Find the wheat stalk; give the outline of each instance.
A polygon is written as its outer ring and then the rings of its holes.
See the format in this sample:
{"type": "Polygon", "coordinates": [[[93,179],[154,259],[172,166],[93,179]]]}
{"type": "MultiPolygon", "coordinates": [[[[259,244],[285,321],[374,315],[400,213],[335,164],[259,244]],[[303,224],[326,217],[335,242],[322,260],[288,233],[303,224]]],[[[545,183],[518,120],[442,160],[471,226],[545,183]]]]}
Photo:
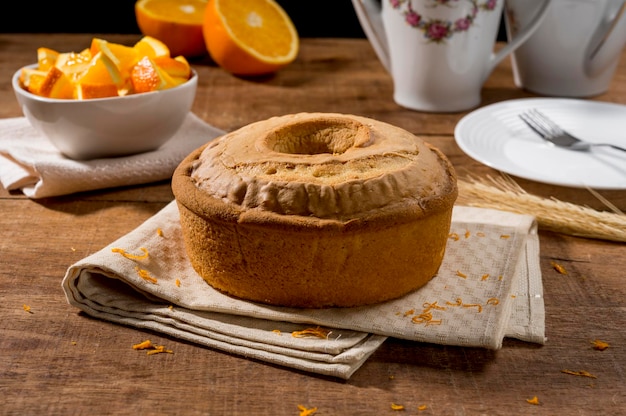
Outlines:
{"type": "Polygon", "coordinates": [[[515,213],[531,215],[535,217],[540,227],[547,230],[575,236],[621,242],[626,242],[626,215],[596,192],[590,189],[590,192],[614,212],[601,211],[552,198],[544,198],[527,193],[509,175],[503,175],[499,178],[488,177],[481,180],[470,177],[466,180],[458,179],[459,193],[458,204],[478,207],[498,209],[515,213]]]}

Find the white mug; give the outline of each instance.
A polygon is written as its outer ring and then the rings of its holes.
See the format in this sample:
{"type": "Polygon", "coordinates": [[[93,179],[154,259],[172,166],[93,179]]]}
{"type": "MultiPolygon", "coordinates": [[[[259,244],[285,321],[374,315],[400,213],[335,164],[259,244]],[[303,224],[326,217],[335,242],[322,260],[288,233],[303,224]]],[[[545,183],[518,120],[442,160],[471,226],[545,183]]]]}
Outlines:
{"type": "MultiPolygon", "coordinates": [[[[626,0],[553,0],[540,26],[520,48],[515,51],[512,56],[514,79],[517,86],[541,95],[571,97],[587,97],[600,94],[608,90],[626,41],[626,0]]],[[[507,0],[506,23],[508,36],[515,35],[519,26],[525,26],[533,9],[539,5],[538,0],[507,0]]]]}
{"type": "Polygon", "coordinates": [[[503,48],[494,54],[494,48],[502,15],[504,0],[382,0],[382,5],[376,0],[352,0],[359,22],[382,63],[391,75],[394,83],[393,98],[397,104],[410,109],[429,112],[455,112],[470,109],[480,104],[482,87],[486,79],[500,61],[527,39],[538,26],[551,0],[542,0],[542,6],[534,15],[532,21],[503,48]]]}

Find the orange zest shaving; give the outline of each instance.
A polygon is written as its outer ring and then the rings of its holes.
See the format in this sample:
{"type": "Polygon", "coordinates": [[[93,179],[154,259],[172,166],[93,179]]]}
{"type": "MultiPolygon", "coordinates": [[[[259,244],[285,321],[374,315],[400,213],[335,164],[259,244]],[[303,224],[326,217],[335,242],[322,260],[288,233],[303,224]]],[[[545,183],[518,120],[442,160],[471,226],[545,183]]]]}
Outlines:
{"type": "Polygon", "coordinates": [[[445,310],[446,308],[437,304],[437,301],[430,303],[427,302],[423,304],[423,308],[427,311],[432,309],[441,310],[445,310]]]}
{"type": "Polygon", "coordinates": [[[534,397],[530,399],[526,399],[527,403],[535,405],[537,405],[539,404],[539,400],[538,400],[537,396],[534,396],[534,397]]]}
{"type": "Polygon", "coordinates": [[[180,287],[181,283],[179,279],[176,279],[175,281],[175,285],[178,287],[180,287]]]}
{"type": "Polygon", "coordinates": [[[153,346],[150,340],[146,340],[142,342],[137,344],[135,344],[131,347],[135,350],[140,350],[152,348],[153,346]]]}
{"type": "Polygon", "coordinates": [[[272,331],[272,332],[278,335],[282,335],[282,333],[279,329],[275,329],[273,330],[272,331]]]}
{"type": "Polygon", "coordinates": [[[27,313],[33,314],[34,312],[32,311],[30,306],[25,304],[23,306],[24,311],[29,312],[27,313]]]}
{"type": "Polygon", "coordinates": [[[467,279],[467,275],[462,272],[458,270],[457,269],[456,274],[457,276],[465,279],[466,277],[467,279]]]}
{"type": "Polygon", "coordinates": [[[139,249],[145,254],[141,255],[136,255],[126,252],[124,249],[120,248],[112,248],[111,251],[117,253],[118,253],[125,257],[129,259],[138,260],[140,260],[148,258],[148,251],[146,248],[142,247],[139,249]]]}
{"type": "Polygon", "coordinates": [[[391,403],[391,409],[394,410],[403,410],[405,409],[403,405],[395,404],[396,403],[391,403]]]}
{"type": "Polygon", "coordinates": [[[466,308],[470,308],[474,307],[477,308],[478,313],[481,313],[482,311],[482,306],[479,304],[463,304],[462,307],[466,308]]]}
{"type": "Polygon", "coordinates": [[[510,237],[510,235],[506,234],[500,235],[500,238],[503,239],[509,239],[510,237]]]}
{"type": "Polygon", "coordinates": [[[161,353],[173,353],[173,351],[165,348],[165,346],[161,345],[154,345],[150,340],[146,340],[140,343],[135,344],[131,347],[135,350],[148,350],[146,355],[151,355],[161,353]]]}
{"type": "Polygon", "coordinates": [[[450,233],[449,236],[450,239],[451,237],[454,241],[458,241],[460,239],[458,234],[456,233],[450,233]]]}
{"type": "Polygon", "coordinates": [[[450,306],[461,306],[462,304],[462,299],[457,297],[456,302],[453,303],[448,301],[445,303],[450,306]]]}
{"type": "Polygon", "coordinates": [[[427,405],[423,404],[423,405],[418,406],[418,410],[421,411],[425,410],[427,409],[427,405]]]}
{"type": "Polygon", "coordinates": [[[489,274],[484,274],[483,276],[482,274],[481,280],[484,281],[488,279],[489,278],[489,274]]]}
{"type": "Polygon", "coordinates": [[[157,232],[156,230],[158,236],[163,237],[164,235],[164,234],[161,228],[157,228],[157,232]]]}
{"type": "Polygon", "coordinates": [[[565,370],[561,370],[562,373],[570,375],[585,377],[596,379],[597,377],[594,375],[585,370],[576,371],[564,369],[565,370]]]}
{"type": "Polygon", "coordinates": [[[486,303],[488,305],[498,305],[499,303],[499,299],[495,298],[489,298],[486,303]]]}
{"type": "Polygon", "coordinates": [[[310,408],[306,408],[306,407],[300,404],[297,405],[299,412],[300,410],[299,416],[310,416],[316,413],[318,409],[317,408],[317,407],[310,408]]]}
{"type": "Polygon", "coordinates": [[[309,328],[299,331],[293,331],[291,336],[298,338],[311,337],[315,337],[325,339],[331,334],[330,330],[320,328],[319,326],[315,328],[309,328]]]}
{"type": "Polygon", "coordinates": [[[597,339],[593,341],[592,340],[593,348],[593,349],[597,350],[602,351],[606,350],[609,346],[610,345],[606,342],[597,339]]]}
{"type": "Polygon", "coordinates": [[[554,269],[559,273],[563,275],[567,275],[568,274],[565,268],[561,265],[553,261],[552,260],[551,264],[554,269]]]}
{"type": "Polygon", "coordinates": [[[143,279],[151,283],[156,284],[157,284],[157,279],[151,276],[148,270],[142,269],[137,266],[136,265],[135,270],[136,270],[138,275],[143,279]]]}
{"type": "Polygon", "coordinates": [[[466,230],[465,235],[464,235],[466,239],[470,237],[471,234],[469,230],[466,230]]]}
{"type": "Polygon", "coordinates": [[[147,355],[152,355],[160,353],[168,353],[173,354],[173,351],[165,348],[165,346],[161,345],[157,346],[155,346],[154,349],[147,351],[147,355]]]}

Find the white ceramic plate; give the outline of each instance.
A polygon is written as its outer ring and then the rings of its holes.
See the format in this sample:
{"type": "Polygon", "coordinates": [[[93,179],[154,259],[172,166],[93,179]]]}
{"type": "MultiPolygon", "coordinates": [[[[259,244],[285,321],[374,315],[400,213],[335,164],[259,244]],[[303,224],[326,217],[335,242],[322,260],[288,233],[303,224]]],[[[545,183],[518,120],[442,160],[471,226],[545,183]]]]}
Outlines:
{"type": "Polygon", "coordinates": [[[591,142],[607,142],[626,148],[626,105],[575,99],[545,98],[529,98],[505,101],[484,107],[470,113],[461,119],[455,129],[456,142],[464,152],[474,159],[495,169],[526,179],[562,186],[620,190],[626,188],[626,152],[607,148],[596,148],[589,152],[581,152],[559,148],[543,140],[527,126],[518,116],[521,112],[533,108],[540,110],[572,134],[591,142]]]}

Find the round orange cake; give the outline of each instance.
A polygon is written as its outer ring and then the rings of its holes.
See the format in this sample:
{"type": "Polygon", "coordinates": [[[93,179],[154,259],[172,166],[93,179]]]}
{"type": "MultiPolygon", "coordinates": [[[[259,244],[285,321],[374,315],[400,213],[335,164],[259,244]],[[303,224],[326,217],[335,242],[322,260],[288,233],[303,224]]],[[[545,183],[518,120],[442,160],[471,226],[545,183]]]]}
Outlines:
{"type": "Polygon", "coordinates": [[[324,113],[301,113],[273,118],[251,124],[208,143],[190,154],[174,172],[172,187],[179,209],[186,250],[195,270],[215,289],[239,298],[274,305],[307,308],[362,306],[397,298],[423,286],[437,273],[442,261],[449,232],[453,205],[457,196],[456,174],[443,153],[407,131],[372,119],[351,115],[324,113]]]}

